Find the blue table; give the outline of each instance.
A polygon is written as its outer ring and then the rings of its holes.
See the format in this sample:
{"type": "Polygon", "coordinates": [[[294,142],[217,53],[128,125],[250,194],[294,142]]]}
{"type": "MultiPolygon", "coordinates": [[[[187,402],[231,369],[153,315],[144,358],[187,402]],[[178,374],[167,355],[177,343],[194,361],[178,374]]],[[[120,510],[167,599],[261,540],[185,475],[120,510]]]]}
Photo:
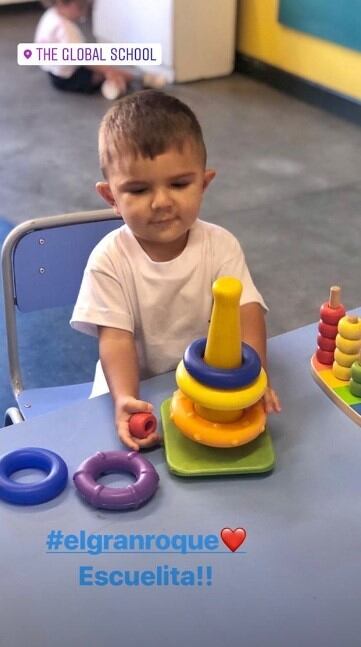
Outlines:
{"type": "MultiPolygon", "coordinates": [[[[283,402],[283,414],[268,421],[278,459],[273,473],[264,476],[233,478],[181,479],[168,473],[161,447],[146,454],[160,474],[160,487],[153,499],[138,511],[118,513],[92,509],[78,496],[71,481],[61,497],[37,507],[15,507],[1,502],[1,577],[0,634],[5,647],[78,645],[90,647],[123,644],[127,647],[143,645],[229,647],[242,646],[306,647],[359,647],[361,640],[361,486],[361,429],[347,418],[323,393],[310,376],[309,359],[315,347],[316,326],[312,325],[269,340],[270,370],[283,402]],[[148,539],[151,551],[143,553],[110,549],[107,554],[88,554],[80,549],[90,534],[121,536],[128,542],[130,535],[163,535],[163,547],[169,535],[212,535],[208,546],[219,544],[216,550],[186,554],[160,548],[155,552],[153,539],[148,539]],[[232,554],[218,538],[224,526],[246,528],[247,538],[239,550],[232,554]],[[67,540],[69,550],[48,551],[46,541],[51,529],[76,536],[67,540]],[[95,585],[95,571],[104,571],[114,584],[95,585]],[[133,577],[143,577],[140,584],[128,585],[133,577]],[[128,584],[119,581],[128,570],[128,584]]],[[[110,397],[103,396],[1,431],[1,448],[4,453],[23,446],[42,446],[58,452],[66,461],[71,475],[84,458],[99,450],[119,448],[114,432],[110,397]]],[[[142,395],[157,406],[173,389],[173,377],[169,374],[144,382],[142,395]]],[[[115,477],[107,476],[105,482],[118,482],[115,477]]]]}

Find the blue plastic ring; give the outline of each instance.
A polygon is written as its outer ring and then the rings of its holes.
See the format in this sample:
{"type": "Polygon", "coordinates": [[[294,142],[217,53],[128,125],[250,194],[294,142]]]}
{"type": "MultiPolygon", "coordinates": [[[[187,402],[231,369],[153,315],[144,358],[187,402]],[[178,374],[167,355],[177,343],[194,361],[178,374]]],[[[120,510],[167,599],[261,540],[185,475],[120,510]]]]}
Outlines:
{"type": "Polygon", "coordinates": [[[36,505],[51,500],[60,494],[66,486],[68,478],[68,469],[63,459],[55,453],[47,449],[28,447],[11,452],[0,459],[0,498],[5,501],[19,505],[36,505]],[[38,469],[47,473],[47,476],[43,479],[34,483],[19,483],[9,477],[16,471],[30,468],[38,469]]]}
{"type": "Polygon", "coordinates": [[[192,342],[185,351],[183,360],[185,368],[193,378],[208,386],[220,389],[235,389],[247,386],[253,382],[258,376],[261,370],[261,364],[260,359],[256,351],[246,343],[242,343],[242,364],[239,368],[233,369],[219,369],[206,364],[203,359],[206,345],[206,338],[202,337],[192,342]]]}

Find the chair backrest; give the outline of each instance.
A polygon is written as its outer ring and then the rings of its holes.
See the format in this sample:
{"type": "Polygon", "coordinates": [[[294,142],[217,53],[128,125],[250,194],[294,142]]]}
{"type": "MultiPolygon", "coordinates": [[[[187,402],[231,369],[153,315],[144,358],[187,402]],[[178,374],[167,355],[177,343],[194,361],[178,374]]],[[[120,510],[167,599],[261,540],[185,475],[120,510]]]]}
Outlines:
{"type": "Polygon", "coordinates": [[[47,308],[75,304],[85,266],[90,253],[95,246],[106,234],[122,225],[123,221],[110,210],[100,210],[88,212],[75,213],[36,219],[22,223],[13,229],[6,238],[2,250],[2,263],[5,315],[10,375],[13,390],[16,395],[23,390],[18,347],[16,315],[16,308],[23,312],[31,312],[47,308]]]}

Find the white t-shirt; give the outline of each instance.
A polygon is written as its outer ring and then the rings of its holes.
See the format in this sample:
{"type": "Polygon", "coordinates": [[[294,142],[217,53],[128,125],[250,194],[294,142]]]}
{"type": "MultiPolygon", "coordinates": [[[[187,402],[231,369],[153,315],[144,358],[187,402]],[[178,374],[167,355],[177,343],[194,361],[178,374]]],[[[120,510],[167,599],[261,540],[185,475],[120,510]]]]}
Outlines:
{"type": "MultiPolygon", "coordinates": [[[[242,280],[243,290],[240,303],[258,302],[267,309],[262,297],[255,287],[246,264],[244,254],[236,238],[228,231],[217,225],[197,220],[190,230],[187,245],[179,256],[169,262],[157,262],[150,259],[126,225],[106,235],[95,248],[89,257],[77,301],[71,319],[71,326],[78,331],[97,336],[97,325],[122,329],[132,332],[134,336],[142,378],[172,370],[176,367],[188,344],[195,339],[207,335],[212,305],[212,284],[217,277],[228,275],[242,280]]],[[[98,362],[93,391],[93,395],[108,391],[104,375],[98,362]]]]}
{"type": "MultiPolygon", "coordinates": [[[[45,12],[41,18],[37,26],[34,39],[36,43],[81,43],[85,42],[85,37],[77,25],[70,20],[60,15],[54,6],[45,12]]],[[[70,78],[79,66],[55,66],[50,64],[42,66],[42,69],[62,78],[70,78]]]]}

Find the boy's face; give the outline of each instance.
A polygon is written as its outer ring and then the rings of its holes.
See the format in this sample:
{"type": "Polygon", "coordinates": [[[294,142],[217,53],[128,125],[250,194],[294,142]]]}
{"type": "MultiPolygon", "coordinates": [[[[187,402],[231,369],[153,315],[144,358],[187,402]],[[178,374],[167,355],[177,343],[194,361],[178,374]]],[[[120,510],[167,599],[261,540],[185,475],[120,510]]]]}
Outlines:
{"type": "Polygon", "coordinates": [[[154,261],[170,260],[180,254],[186,244],[189,230],[197,218],[199,213],[203,192],[215,175],[214,171],[204,169],[200,153],[195,144],[186,142],[180,151],[174,147],[152,159],[129,155],[121,158],[116,168],[112,168],[109,173],[109,182],[101,182],[97,184],[97,189],[102,196],[123,218],[143,248],[154,261]]]}
{"type": "Polygon", "coordinates": [[[64,4],[59,0],[57,5],[60,9],[62,14],[70,20],[77,21],[81,19],[86,17],[89,11],[89,4],[88,0],[75,0],[68,4],[64,4]]]}

